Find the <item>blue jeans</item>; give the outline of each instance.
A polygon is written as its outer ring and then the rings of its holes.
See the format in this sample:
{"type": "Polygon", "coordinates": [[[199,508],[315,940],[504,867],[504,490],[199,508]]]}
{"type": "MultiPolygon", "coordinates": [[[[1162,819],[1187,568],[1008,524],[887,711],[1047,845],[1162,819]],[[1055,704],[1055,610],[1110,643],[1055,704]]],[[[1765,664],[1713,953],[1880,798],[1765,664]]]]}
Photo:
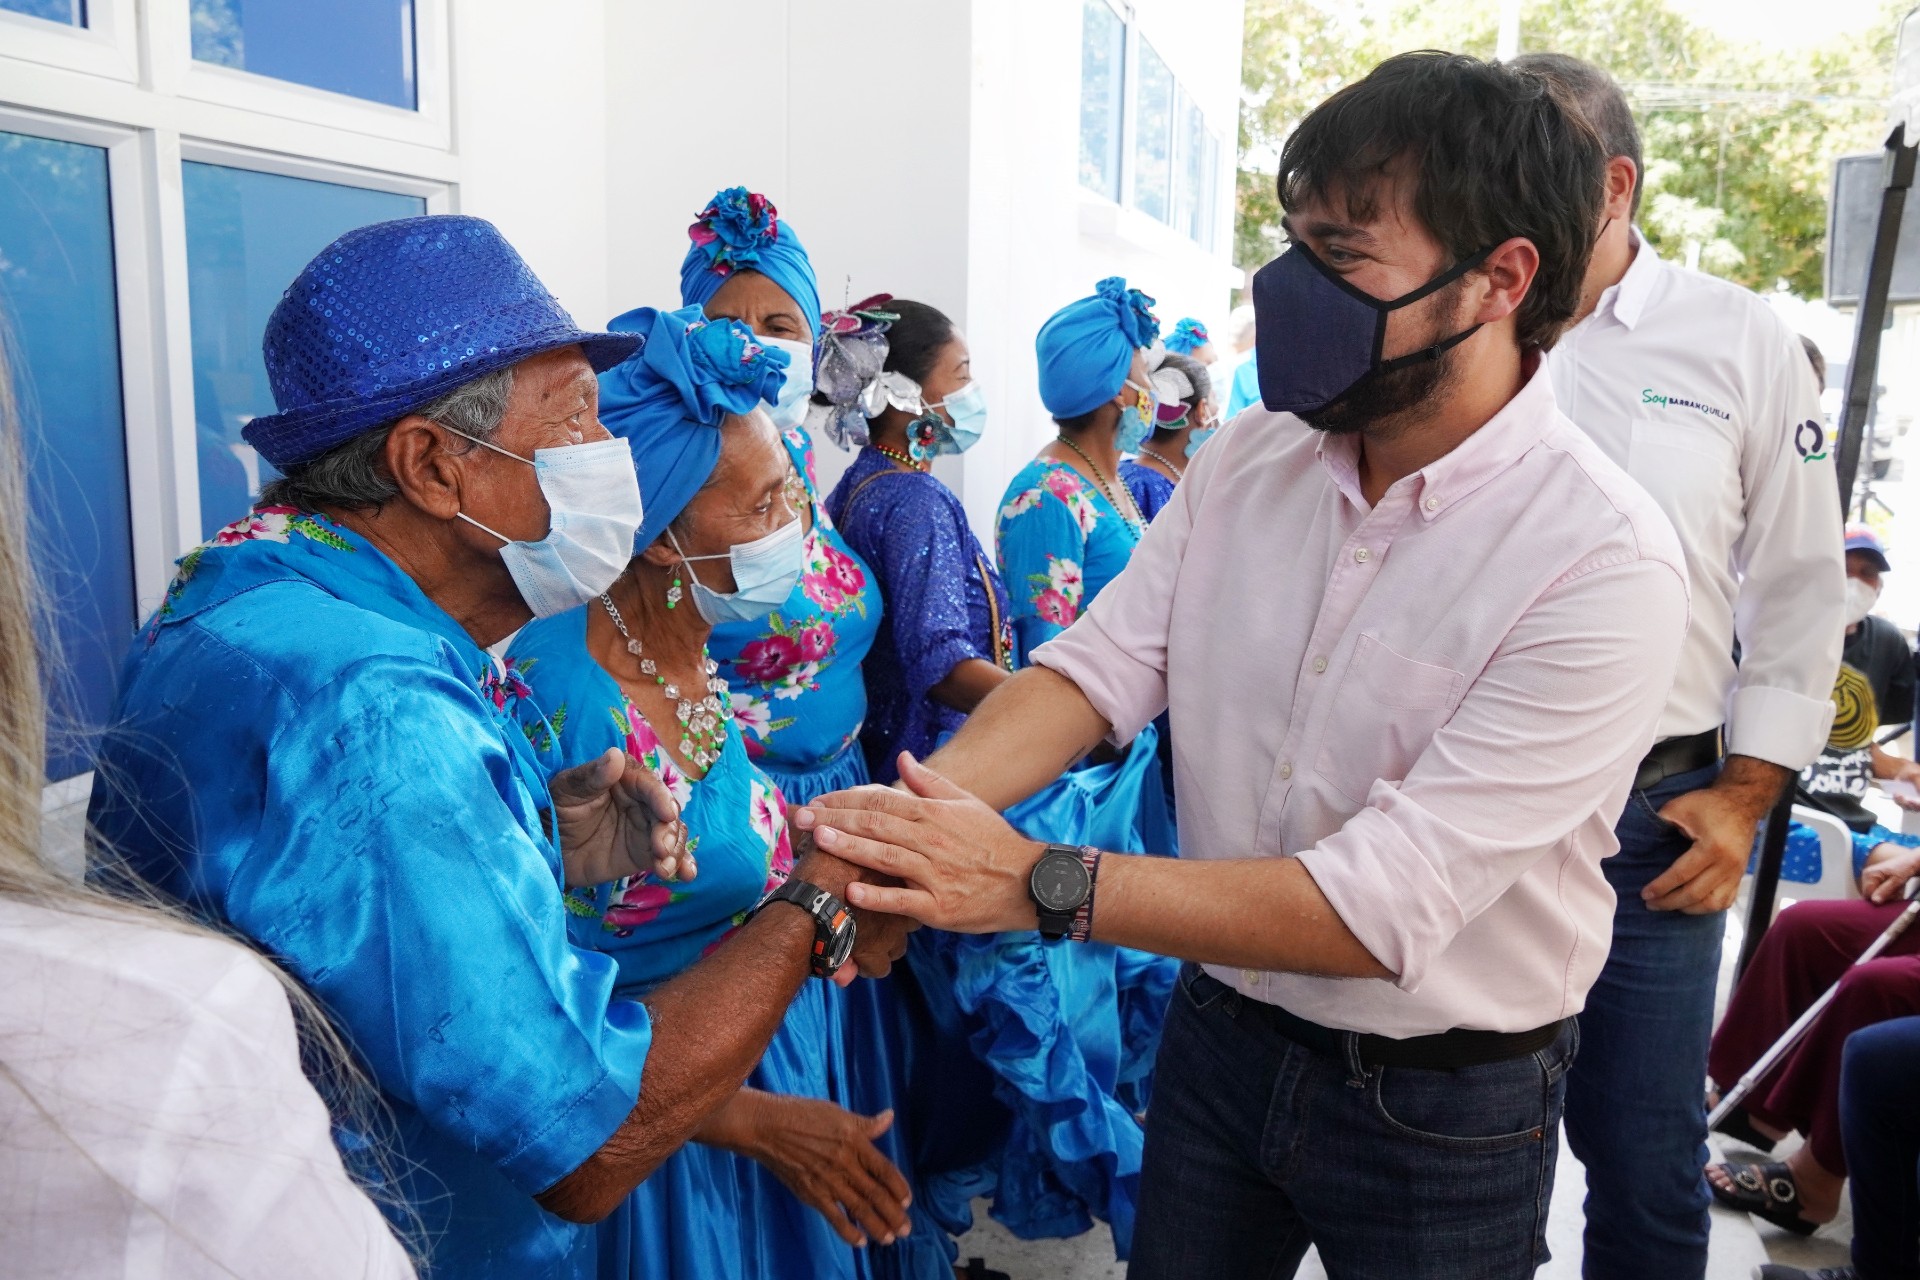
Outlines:
{"type": "Polygon", "coordinates": [[[1843,1054],[1840,1090],[1841,1129],[1848,1167],[1854,1223],[1852,1259],[1863,1280],[1920,1280],[1920,1088],[1920,1016],[1888,1021],[1857,1031],[1847,1039],[1843,1054]]]}
{"type": "Polygon", "coordinates": [[[1707,1055],[1725,916],[1649,911],[1640,890],[1670,867],[1692,842],[1656,812],[1679,794],[1707,787],[1718,777],[1718,764],[1670,778],[1650,789],[1632,792],[1615,831],[1622,848],[1602,866],[1617,897],[1611,952],[1580,1016],[1582,1053],[1569,1078],[1565,1120],[1570,1148],[1588,1169],[1583,1274],[1586,1280],[1698,1280],[1706,1270],[1711,1195],[1703,1171],[1708,1158],[1704,1101],[1707,1055]]]}
{"type": "Polygon", "coordinates": [[[1340,1057],[1310,1050],[1280,1033],[1258,1005],[1189,964],[1169,1007],[1147,1126],[1130,1280],[1289,1278],[1313,1243],[1333,1280],[1514,1280],[1531,1275],[1548,1256],[1544,1234],[1567,1071],[1579,1033],[1571,1026],[1546,1050],[1512,1060],[1451,1071],[1363,1067],[1350,1045],[1340,1057]]]}

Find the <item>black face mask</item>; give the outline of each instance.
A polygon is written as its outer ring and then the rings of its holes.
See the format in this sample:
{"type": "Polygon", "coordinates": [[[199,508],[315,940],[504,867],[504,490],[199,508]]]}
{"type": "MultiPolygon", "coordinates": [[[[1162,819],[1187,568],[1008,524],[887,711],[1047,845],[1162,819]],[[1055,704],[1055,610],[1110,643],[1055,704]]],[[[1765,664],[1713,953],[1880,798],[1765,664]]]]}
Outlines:
{"type": "Polygon", "coordinates": [[[1389,313],[1428,297],[1481,265],[1493,250],[1485,249],[1398,298],[1381,300],[1363,292],[1322,262],[1303,242],[1295,241],[1289,250],[1255,274],[1252,289],[1256,320],[1256,361],[1262,401],[1267,409],[1310,417],[1383,374],[1438,360],[1444,353],[1478,331],[1478,324],[1412,353],[1386,361],[1382,355],[1389,313]]]}

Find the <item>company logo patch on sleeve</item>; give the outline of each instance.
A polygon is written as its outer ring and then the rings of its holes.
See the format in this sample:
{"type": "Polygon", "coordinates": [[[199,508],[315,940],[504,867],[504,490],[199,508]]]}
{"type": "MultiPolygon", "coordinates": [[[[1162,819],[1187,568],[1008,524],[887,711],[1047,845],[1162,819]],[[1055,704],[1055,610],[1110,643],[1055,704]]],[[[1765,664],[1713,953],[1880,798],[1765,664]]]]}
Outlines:
{"type": "Polygon", "coordinates": [[[1816,462],[1828,457],[1828,441],[1825,427],[1816,420],[1808,420],[1799,424],[1794,431],[1794,446],[1803,462],[1816,462]]]}

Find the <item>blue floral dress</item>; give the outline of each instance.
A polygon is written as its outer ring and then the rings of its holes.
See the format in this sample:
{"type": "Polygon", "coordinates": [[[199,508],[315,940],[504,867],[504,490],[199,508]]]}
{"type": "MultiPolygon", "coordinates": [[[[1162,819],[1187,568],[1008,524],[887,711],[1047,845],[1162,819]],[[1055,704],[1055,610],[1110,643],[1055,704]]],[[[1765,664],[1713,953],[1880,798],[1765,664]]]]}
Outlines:
{"type": "Polygon", "coordinates": [[[867,566],[852,552],[817,497],[812,444],[804,429],[795,428],[782,435],[813,512],[806,571],[785,606],[766,619],[721,625],[711,634],[710,651],[730,686],[734,708],[751,756],[798,803],[869,780],[859,737],[868,706],[861,665],[881,626],[880,599],[867,566]]]}
{"type": "MultiPolygon", "coordinates": [[[[721,757],[702,779],[690,779],[663,750],[652,727],[585,648],[586,609],[532,622],[515,638],[507,666],[521,693],[511,705],[548,776],[619,745],[656,772],[681,803],[699,873],[690,882],[664,882],[650,874],[565,893],[574,945],[603,952],[617,963],[619,994],[636,1000],[715,949],[769,890],[785,880],[792,863],[783,796],[770,778],[753,763],[737,722],[729,723],[721,757]]],[[[763,1165],[721,1150],[690,1142],[670,1157],[599,1227],[599,1276],[604,1280],[683,1280],[835,1277],[852,1280],[870,1275],[866,1259],[839,1239],[818,1212],[800,1202],[763,1165]]],[[[769,1092],[824,1098],[844,1105],[844,1059],[826,983],[809,981],[801,990],[747,1084],[769,1092]]]]}

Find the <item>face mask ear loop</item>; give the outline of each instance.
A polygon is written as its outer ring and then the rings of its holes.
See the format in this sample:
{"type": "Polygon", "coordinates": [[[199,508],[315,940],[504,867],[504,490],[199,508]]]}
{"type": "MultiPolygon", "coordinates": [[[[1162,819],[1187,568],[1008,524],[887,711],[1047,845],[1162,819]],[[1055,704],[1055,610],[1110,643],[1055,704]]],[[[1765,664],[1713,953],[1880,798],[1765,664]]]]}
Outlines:
{"type": "Polygon", "coordinates": [[[506,537],[463,512],[456,512],[457,517],[479,528],[500,540],[504,544],[512,544],[514,540],[506,537]]]}

